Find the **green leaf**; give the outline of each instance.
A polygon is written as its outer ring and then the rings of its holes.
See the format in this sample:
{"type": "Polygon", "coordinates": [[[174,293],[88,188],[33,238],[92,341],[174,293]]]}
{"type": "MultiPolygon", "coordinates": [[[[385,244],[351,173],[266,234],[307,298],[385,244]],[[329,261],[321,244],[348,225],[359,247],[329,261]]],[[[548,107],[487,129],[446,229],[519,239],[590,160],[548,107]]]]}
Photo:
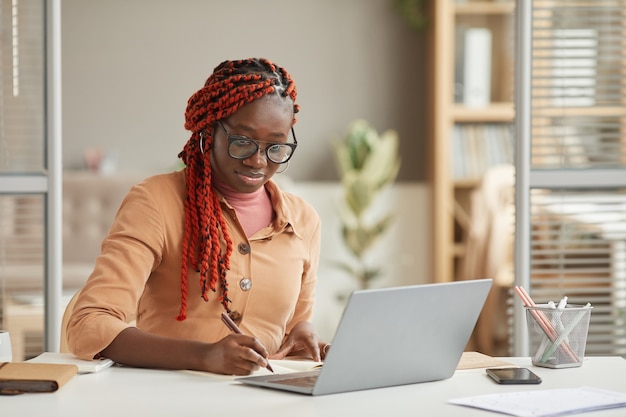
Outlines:
{"type": "Polygon", "coordinates": [[[342,228],[342,236],[348,248],[356,257],[361,258],[364,254],[384,233],[393,221],[393,216],[389,214],[374,224],[370,226],[357,225],[356,227],[352,227],[345,225],[342,228]]]}
{"type": "Polygon", "coordinates": [[[375,196],[375,188],[374,184],[362,176],[351,173],[344,177],[343,182],[345,193],[345,199],[348,206],[355,214],[357,218],[361,217],[362,213],[370,206],[375,196]]]}
{"type": "Polygon", "coordinates": [[[386,132],[377,142],[375,147],[373,147],[363,167],[362,171],[363,175],[367,176],[375,185],[376,190],[380,189],[394,181],[398,173],[400,165],[400,160],[398,156],[398,141],[397,132],[391,130],[386,132]]]}

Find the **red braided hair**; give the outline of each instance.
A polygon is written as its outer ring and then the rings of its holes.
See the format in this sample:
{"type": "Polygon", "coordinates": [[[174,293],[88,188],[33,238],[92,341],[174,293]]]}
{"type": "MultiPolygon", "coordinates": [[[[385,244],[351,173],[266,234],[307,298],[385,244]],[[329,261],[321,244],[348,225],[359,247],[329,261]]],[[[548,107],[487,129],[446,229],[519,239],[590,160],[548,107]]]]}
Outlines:
{"type": "Polygon", "coordinates": [[[294,104],[294,115],[300,110],[296,102],[296,87],[289,73],[266,59],[252,58],[243,60],[225,61],[218,65],[203,87],[189,98],[185,115],[185,128],[193,133],[179,155],[186,166],[186,183],[187,195],[184,203],[185,225],[182,245],[181,292],[181,307],[177,320],[181,321],[186,319],[188,289],[188,270],[190,266],[200,273],[200,284],[203,300],[208,301],[208,290],[215,292],[218,282],[221,289],[220,301],[227,312],[230,312],[226,274],[230,266],[230,257],[232,253],[232,243],[217,195],[211,186],[212,176],[210,161],[210,153],[212,146],[212,131],[216,122],[231,115],[244,105],[269,94],[278,94],[283,97],[290,97],[294,104]],[[225,254],[221,251],[220,234],[226,244],[225,254]]]}

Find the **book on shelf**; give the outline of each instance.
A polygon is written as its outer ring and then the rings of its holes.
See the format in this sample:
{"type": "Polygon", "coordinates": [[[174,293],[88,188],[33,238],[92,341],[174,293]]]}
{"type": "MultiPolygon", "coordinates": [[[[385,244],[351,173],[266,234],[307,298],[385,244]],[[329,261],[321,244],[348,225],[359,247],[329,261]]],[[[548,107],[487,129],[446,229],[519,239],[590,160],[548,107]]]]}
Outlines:
{"type": "Polygon", "coordinates": [[[513,164],[513,149],[512,126],[506,123],[466,123],[455,125],[452,134],[452,175],[455,180],[470,180],[480,178],[490,167],[505,164],[513,164]]]}

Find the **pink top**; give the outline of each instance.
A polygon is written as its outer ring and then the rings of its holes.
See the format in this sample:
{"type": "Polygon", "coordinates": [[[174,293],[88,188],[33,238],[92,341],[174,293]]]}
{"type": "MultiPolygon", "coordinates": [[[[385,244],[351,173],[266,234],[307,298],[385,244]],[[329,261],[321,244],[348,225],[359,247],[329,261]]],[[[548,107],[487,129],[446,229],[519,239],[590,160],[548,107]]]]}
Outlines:
{"type": "Polygon", "coordinates": [[[226,200],[235,210],[238,219],[248,237],[252,236],[258,231],[270,225],[273,218],[273,210],[269,194],[265,187],[260,187],[255,193],[240,193],[227,186],[224,182],[214,176],[212,180],[212,185],[223,195],[226,200]]]}

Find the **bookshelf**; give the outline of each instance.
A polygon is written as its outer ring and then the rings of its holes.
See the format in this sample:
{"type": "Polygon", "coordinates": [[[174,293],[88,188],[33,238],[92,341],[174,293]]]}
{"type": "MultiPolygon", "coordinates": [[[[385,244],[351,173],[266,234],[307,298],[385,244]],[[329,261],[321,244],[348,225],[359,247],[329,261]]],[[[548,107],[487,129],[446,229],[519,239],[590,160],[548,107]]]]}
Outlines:
{"type": "Polygon", "coordinates": [[[494,160],[499,160],[507,151],[512,163],[512,139],[505,135],[511,134],[514,115],[513,93],[514,25],[515,1],[439,0],[431,3],[430,48],[430,74],[432,82],[429,91],[431,115],[431,140],[430,177],[433,195],[432,199],[434,256],[433,261],[434,280],[439,282],[455,280],[458,265],[464,254],[463,239],[471,215],[468,211],[468,197],[473,189],[480,184],[481,174],[487,165],[488,155],[494,160]],[[480,29],[489,32],[487,61],[482,70],[489,74],[485,104],[476,104],[476,100],[466,100],[467,89],[463,90],[463,81],[470,79],[464,67],[467,60],[486,55],[484,51],[468,54],[458,49],[468,44],[465,37],[467,29],[480,29]],[[510,142],[511,148],[496,157],[486,144],[485,136],[493,143],[510,142]],[[494,136],[492,132],[504,132],[494,136]]]}

